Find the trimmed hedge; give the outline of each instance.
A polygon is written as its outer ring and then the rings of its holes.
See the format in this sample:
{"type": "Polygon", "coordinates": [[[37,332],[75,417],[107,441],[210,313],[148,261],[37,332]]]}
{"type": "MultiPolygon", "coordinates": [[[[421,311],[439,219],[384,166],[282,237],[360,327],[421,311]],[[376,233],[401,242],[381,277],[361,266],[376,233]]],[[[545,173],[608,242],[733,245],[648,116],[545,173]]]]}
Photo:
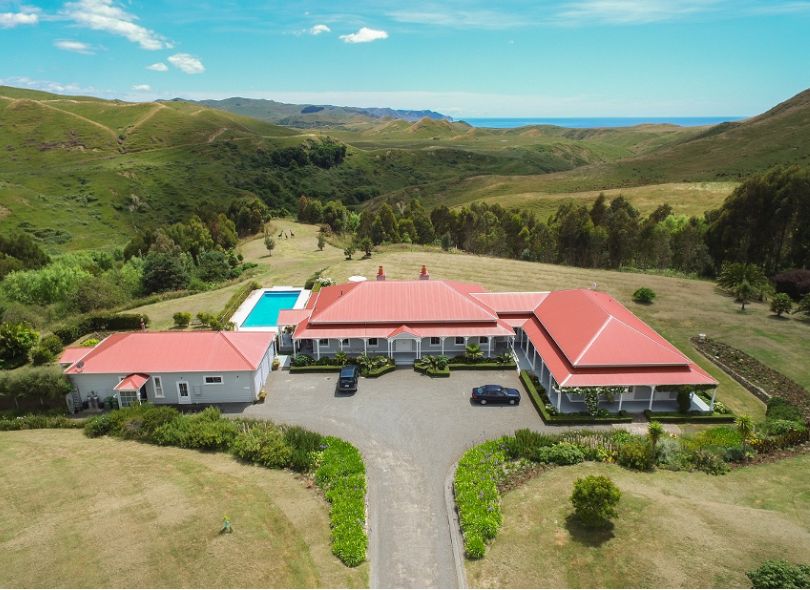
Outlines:
{"type": "Polygon", "coordinates": [[[508,369],[515,370],[518,366],[513,362],[506,363],[488,362],[466,363],[451,362],[449,364],[449,370],[491,370],[508,369]]]}
{"type": "Polygon", "coordinates": [[[686,414],[675,412],[654,412],[646,409],[644,412],[645,417],[650,420],[655,420],[662,423],[690,423],[694,422],[699,423],[733,423],[736,417],[732,414],[721,414],[717,413],[709,414],[686,414]]]}
{"type": "Polygon", "coordinates": [[[415,363],[413,367],[415,371],[424,375],[431,377],[443,378],[450,377],[450,371],[449,366],[443,369],[433,369],[428,365],[415,363]]]}
{"type": "Polygon", "coordinates": [[[240,306],[254,290],[261,288],[261,285],[255,281],[250,281],[236,291],[231,297],[218,315],[219,321],[228,321],[240,306]]]}
{"type": "Polygon", "coordinates": [[[368,539],[365,528],[366,517],[365,506],[366,483],[365,468],[362,457],[357,449],[346,441],[332,437],[324,437],[325,448],[322,453],[321,462],[315,473],[315,482],[324,492],[326,499],[330,504],[331,550],[347,566],[354,567],[365,561],[368,545],[368,539]]]}
{"type": "Polygon", "coordinates": [[[454,492],[464,544],[466,556],[471,559],[480,559],[485,555],[487,543],[495,538],[502,523],[501,500],[498,485],[502,466],[507,460],[501,439],[496,439],[470,448],[461,458],[457,467],[454,479],[454,492]]]}
{"type": "Polygon", "coordinates": [[[74,419],[63,416],[55,415],[44,415],[30,414],[12,418],[0,417],[0,431],[13,431],[35,429],[55,428],[76,429],[85,427],[85,419],[74,419]]]}
{"type": "Polygon", "coordinates": [[[54,329],[53,333],[61,340],[63,344],[67,345],[92,332],[101,331],[116,331],[137,330],[141,329],[141,321],[145,327],[149,325],[149,317],[143,314],[125,314],[97,313],[79,317],[54,329]]]}
{"type": "Polygon", "coordinates": [[[623,416],[615,415],[603,417],[594,417],[589,415],[573,414],[559,414],[553,415],[547,410],[545,406],[547,402],[543,399],[543,395],[538,391],[533,381],[530,373],[526,370],[522,370],[520,374],[520,379],[533,404],[545,423],[550,424],[580,425],[597,424],[631,423],[634,418],[630,415],[623,416]]]}
{"type": "Polygon", "coordinates": [[[396,370],[396,365],[387,365],[382,367],[372,368],[366,371],[361,368],[361,375],[368,378],[376,378],[396,370]]]}
{"type": "Polygon", "coordinates": [[[336,365],[308,365],[306,366],[290,366],[289,371],[291,373],[326,373],[339,372],[343,367],[336,365]]]}

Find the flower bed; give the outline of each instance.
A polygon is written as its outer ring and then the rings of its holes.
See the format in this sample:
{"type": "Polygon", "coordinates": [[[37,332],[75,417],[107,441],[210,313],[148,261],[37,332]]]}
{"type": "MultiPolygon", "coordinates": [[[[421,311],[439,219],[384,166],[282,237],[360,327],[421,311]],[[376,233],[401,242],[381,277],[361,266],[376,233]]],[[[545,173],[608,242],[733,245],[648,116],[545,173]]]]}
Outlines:
{"type": "Polygon", "coordinates": [[[432,367],[426,363],[423,363],[418,361],[413,364],[414,371],[421,373],[430,377],[435,377],[444,378],[450,376],[450,370],[449,365],[443,368],[436,368],[432,367]]]}
{"type": "Polygon", "coordinates": [[[633,420],[632,416],[624,412],[617,414],[611,414],[607,416],[595,416],[585,413],[554,414],[546,407],[551,405],[550,401],[542,387],[534,382],[532,375],[526,370],[521,370],[520,379],[533,404],[545,423],[550,424],[582,425],[591,424],[629,423],[633,420]]]}

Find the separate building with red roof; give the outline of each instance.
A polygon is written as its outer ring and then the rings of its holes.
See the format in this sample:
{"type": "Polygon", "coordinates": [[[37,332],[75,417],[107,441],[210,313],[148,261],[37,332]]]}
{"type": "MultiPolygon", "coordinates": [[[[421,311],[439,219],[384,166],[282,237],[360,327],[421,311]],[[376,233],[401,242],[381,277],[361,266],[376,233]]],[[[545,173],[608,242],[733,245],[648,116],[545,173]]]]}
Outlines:
{"type": "Polygon", "coordinates": [[[256,400],[270,372],[274,354],[275,332],[125,332],[113,334],[91,348],[67,349],[59,360],[82,402],[95,395],[102,400],[111,395],[118,397],[123,407],[142,400],[158,404],[176,404],[250,402],[256,400]]]}
{"type": "MultiPolygon", "coordinates": [[[[615,299],[602,292],[584,289],[543,292],[491,293],[478,284],[429,279],[424,266],[418,281],[387,281],[381,266],[376,281],[354,282],[325,287],[312,294],[305,309],[280,311],[279,326],[292,326],[296,352],[310,354],[317,359],[343,351],[348,354],[381,354],[393,357],[398,364],[409,364],[425,355],[461,355],[469,343],[479,344],[486,357],[514,351],[538,377],[559,412],[584,410],[585,388],[616,388],[618,394],[611,404],[617,409],[640,408],[640,401],[653,410],[657,401],[671,407],[682,385],[697,388],[715,387],[718,382],[615,299]]],[[[710,409],[693,395],[694,409],[710,409]]]]}

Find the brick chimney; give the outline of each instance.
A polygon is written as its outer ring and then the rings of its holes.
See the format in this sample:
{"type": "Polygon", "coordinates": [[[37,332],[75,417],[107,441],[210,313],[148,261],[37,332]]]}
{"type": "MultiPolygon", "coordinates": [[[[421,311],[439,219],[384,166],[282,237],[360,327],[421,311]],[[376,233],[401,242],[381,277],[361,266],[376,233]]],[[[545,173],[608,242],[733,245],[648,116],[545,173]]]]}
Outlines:
{"type": "Polygon", "coordinates": [[[382,264],[378,267],[378,271],[376,276],[376,280],[378,281],[382,281],[386,280],[386,278],[382,264]]]}
{"type": "Polygon", "coordinates": [[[429,280],[430,276],[427,270],[426,265],[422,265],[419,277],[420,280],[429,280]]]}

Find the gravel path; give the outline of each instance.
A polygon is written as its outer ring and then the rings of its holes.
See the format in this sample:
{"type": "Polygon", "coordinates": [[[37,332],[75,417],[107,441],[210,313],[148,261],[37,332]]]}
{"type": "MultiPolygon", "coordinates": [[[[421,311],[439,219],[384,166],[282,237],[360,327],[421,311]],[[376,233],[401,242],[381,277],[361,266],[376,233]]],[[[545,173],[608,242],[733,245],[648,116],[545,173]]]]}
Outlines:
{"type": "Polygon", "coordinates": [[[243,413],[248,416],[268,418],[280,423],[296,424],[348,440],[359,448],[365,459],[368,475],[370,583],[373,588],[457,587],[459,583],[451,544],[445,495],[445,483],[450,469],[464,451],[476,443],[523,428],[546,429],[529,400],[524,398],[520,406],[480,406],[469,403],[469,392],[474,385],[496,383],[521,389],[515,371],[457,371],[448,379],[432,379],[403,368],[378,379],[361,379],[358,392],[351,396],[335,396],[335,374],[290,374],[286,371],[272,372],[268,384],[269,395],[265,403],[248,407],[243,413]]]}

